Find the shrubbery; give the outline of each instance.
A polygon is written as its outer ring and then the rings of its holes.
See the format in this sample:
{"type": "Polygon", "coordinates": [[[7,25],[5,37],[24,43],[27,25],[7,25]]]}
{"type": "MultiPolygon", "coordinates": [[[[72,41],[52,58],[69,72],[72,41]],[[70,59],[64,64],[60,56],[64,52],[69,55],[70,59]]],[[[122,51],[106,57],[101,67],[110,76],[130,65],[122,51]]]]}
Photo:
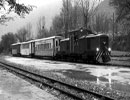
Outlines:
{"type": "Polygon", "coordinates": [[[115,40],[111,42],[112,50],[125,51],[130,51],[130,35],[119,35],[121,36],[117,36],[113,39],[115,40]]]}

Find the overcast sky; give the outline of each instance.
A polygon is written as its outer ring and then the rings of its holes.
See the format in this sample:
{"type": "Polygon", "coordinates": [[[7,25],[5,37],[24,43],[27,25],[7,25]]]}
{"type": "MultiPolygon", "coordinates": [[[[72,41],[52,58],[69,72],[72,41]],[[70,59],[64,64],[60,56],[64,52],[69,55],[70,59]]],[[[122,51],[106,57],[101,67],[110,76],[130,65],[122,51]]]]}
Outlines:
{"type": "Polygon", "coordinates": [[[57,16],[60,12],[62,5],[62,0],[16,0],[17,2],[26,4],[27,6],[28,4],[37,6],[37,8],[33,8],[35,9],[28,15],[26,15],[25,19],[24,19],[17,17],[14,18],[14,21],[9,21],[7,24],[6,22],[7,26],[3,25],[0,25],[0,39],[2,35],[8,33],[6,32],[11,32],[16,33],[18,29],[19,29],[24,26],[28,23],[31,23],[32,25],[32,31],[34,35],[36,32],[36,23],[37,23],[39,18],[43,16],[45,16],[46,25],[45,27],[49,28],[51,26],[52,20],[55,16],[56,14],[57,16]]]}
{"type": "Polygon", "coordinates": [[[24,26],[28,23],[30,22],[33,25],[32,30],[33,28],[33,32],[35,35],[36,24],[38,20],[40,17],[45,16],[46,23],[46,27],[49,28],[51,26],[52,18],[54,18],[55,15],[59,14],[62,6],[62,0],[17,0],[17,2],[22,3],[22,2],[26,4],[29,4],[37,6],[37,8],[33,8],[35,9],[28,15],[27,15],[25,19],[22,19],[18,17],[16,17],[14,21],[9,21],[7,24],[6,22],[7,26],[3,25],[0,25],[0,36],[8,32],[15,32],[13,33],[17,32],[17,30],[24,26]]]}

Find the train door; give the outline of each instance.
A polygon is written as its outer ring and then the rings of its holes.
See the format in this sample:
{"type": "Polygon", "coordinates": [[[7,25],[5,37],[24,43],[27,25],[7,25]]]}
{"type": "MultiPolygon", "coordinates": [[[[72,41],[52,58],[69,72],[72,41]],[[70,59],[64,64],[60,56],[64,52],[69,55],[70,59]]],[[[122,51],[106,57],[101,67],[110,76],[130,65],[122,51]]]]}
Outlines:
{"type": "Polygon", "coordinates": [[[34,56],[35,50],[35,42],[31,42],[31,56],[34,56]]]}
{"type": "Polygon", "coordinates": [[[74,34],[70,35],[70,52],[73,53],[74,53],[74,34]]]}
{"type": "Polygon", "coordinates": [[[55,39],[55,52],[57,53],[58,52],[60,48],[59,47],[59,39],[55,39]]]}

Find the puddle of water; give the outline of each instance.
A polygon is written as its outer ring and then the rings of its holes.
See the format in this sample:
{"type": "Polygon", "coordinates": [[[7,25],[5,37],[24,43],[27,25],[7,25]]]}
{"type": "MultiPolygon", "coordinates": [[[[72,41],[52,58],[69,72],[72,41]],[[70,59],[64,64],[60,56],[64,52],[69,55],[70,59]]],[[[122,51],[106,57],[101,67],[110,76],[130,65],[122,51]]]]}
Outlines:
{"type": "Polygon", "coordinates": [[[130,73],[130,71],[120,71],[118,72],[125,73],[130,73]]]}
{"type": "Polygon", "coordinates": [[[110,75],[113,76],[117,76],[119,74],[114,72],[110,75]]]}
{"type": "Polygon", "coordinates": [[[129,92],[130,94],[130,85],[128,84],[121,83],[117,80],[112,79],[112,77],[117,76],[118,73],[114,72],[111,74],[111,76],[108,74],[107,74],[103,76],[96,76],[91,74],[91,72],[88,72],[76,70],[66,70],[62,71],[55,71],[59,73],[60,73],[65,76],[68,77],[78,80],[82,80],[85,81],[85,80],[96,83],[100,85],[103,85],[110,88],[111,89],[113,89],[125,92],[129,92]]]}
{"type": "MultiPolygon", "coordinates": [[[[78,80],[85,80],[92,81],[92,82],[97,80],[97,77],[93,75],[90,74],[90,72],[87,72],[75,70],[64,70],[62,71],[55,71],[55,73],[58,72],[56,73],[60,73],[65,76],[68,77],[78,80]]],[[[103,77],[99,77],[99,79],[102,81],[106,81],[104,82],[109,81],[107,79],[103,77]]]]}
{"type": "Polygon", "coordinates": [[[63,72],[63,76],[64,75],[68,77],[73,78],[79,80],[85,80],[92,81],[96,80],[97,77],[89,74],[91,73],[89,72],[80,71],[72,70],[68,70],[65,72],[63,72]]]}
{"type": "Polygon", "coordinates": [[[117,81],[113,81],[115,82],[112,82],[112,84],[106,83],[105,86],[110,88],[113,89],[118,90],[124,92],[130,93],[130,85],[128,84],[118,83],[117,81]]]}

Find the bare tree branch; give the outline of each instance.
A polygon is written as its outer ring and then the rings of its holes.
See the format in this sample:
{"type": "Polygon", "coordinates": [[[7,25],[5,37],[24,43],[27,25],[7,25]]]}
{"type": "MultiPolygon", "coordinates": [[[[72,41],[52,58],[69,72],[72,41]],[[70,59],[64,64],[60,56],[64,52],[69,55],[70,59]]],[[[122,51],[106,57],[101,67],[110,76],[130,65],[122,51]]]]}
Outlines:
{"type": "Polygon", "coordinates": [[[0,17],[3,17],[4,15],[4,18],[0,18],[0,23],[3,23],[1,24],[5,23],[11,19],[14,19],[12,18],[14,17],[11,18],[11,15],[10,17],[6,16],[8,15],[12,12],[16,13],[17,15],[23,18],[25,17],[25,15],[30,13],[30,11],[32,11],[35,6],[31,5],[26,5],[17,3],[16,0],[0,0],[0,10],[4,11],[5,13],[2,14],[2,12],[0,17]],[[6,9],[5,7],[6,5],[6,9]]]}

